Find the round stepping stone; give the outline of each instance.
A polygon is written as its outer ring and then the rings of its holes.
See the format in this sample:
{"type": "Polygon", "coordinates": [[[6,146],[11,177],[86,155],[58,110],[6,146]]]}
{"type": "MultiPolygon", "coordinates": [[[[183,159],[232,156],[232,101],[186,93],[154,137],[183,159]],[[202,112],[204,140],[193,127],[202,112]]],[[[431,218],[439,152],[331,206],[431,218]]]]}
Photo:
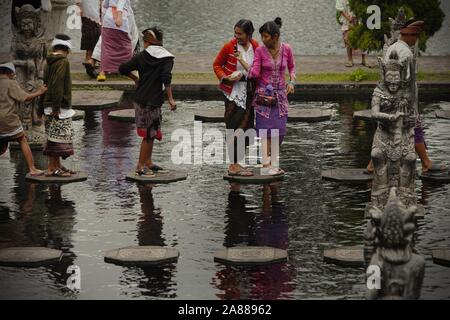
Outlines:
{"type": "Polygon", "coordinates": [[[440,172],[424,174],[420,174],[420,179],[428,182],[443,183],[450,183],[450,171],[446,171],[448,172],[444,172],[440,173],[440,172]]]}
{"type": "Polygon", "coordinates": [[[120,102],[123,95],[123,91],[111,90],[76,90],[72,92],[72,108],[79,110],[101,110],[117,106],[120,102]]]}
{"type": "Polygon", "coordinates": [[[325,262],[348,267],[364,267],[365,265],[364,254],[364,250],[363,246],[355,246],[351,247],[343,247],[335,248],[324,250],[323,256],[325,262]]]}
{"type": "Polygon", "coordinates": [[[289,111],[288,122],[316,122],[327,121],[331,119],[333,114],[333,110],[315,109],[307,109],[291,108],[289,111]]]}
{"type": "Polygon", "coordinates": [[[215,262],[219,262],[233,264],[267,264],[287,261],[288,258],[287,251],[281,249],[269,247],[233,247],[231,248],[226,248],[215,253],[214,258],[215,262]]]}
{"type": "Polygon", "coordinates": [[[372,113],[371,109],[366,109],[368,110],[363,110],[354,112],[353,117],[355,120],[372,121],[372,113]]]}
{"type": "Polygon", "coordinates": [[[81,110],[75,110],[75,113],[73,117],[72,118],[73,121],[82,120],[85,118],[85,112],[81,110]]]}
{"type": "Polygon", "coordinates": [[[172,248],[168,248],[156,246],[131,246],[128,247],[111,250],[105,253],[104,260],[105,262],[119,265],[130,266],[130,265],[137,266],[143,266],[169,263],[178,261],[179,254],[178,250],[172,248]]]}
{"type": "Polygon", "coordinates": [[[112,111],[108,113],[108,118],[112,120],[122,121],[123,122],[134,123],[135,121],[135,110],[133,109],[126,109],[122,110],[112,111]]]}
{"type": "Polygon", "coordinates": [[[322,179],[330,181],[350,183],[365,183],[373,180],[373,175],[364,173],[365,169],[353,169],[337,168],[339,169],[334,169],[322,171],[322,179]]]}
{"type": "Polygon", "coordinates": [[[31,181],[42,183],[59,183],[57,184],[69,183],[78,182],[87,180],[88,176],[86,172],[78,172],[75,174],[71,175],[71,177],[46,177],[45,175],[39,176],[30,176],[30,174],[26,174],[26,180],[31,181]]]}
{"type": "MultiPolygon", "coordinates": [[[[288,122],[317,122],[330,120],[333,114],[333,110],[313,109],[309,109],[291,108],[289,111],[288,122]]],[[[220,123],[224,122],[224,111],[221,109],[214,109],[210,110],[206,110],[194,115],[194,120],[199,121],[211,123],[220,123]]]]}
{"type": "Polygon", "coordinates": [[[126,180],[136,182],[143,183],[162,184],[166,184],[184,180],[188,179],[187,178],[187,173],[181,171],[169,170],[167,173],[163,173],[155,172],[155,177],[150,177],[140,176],[133,172],[129,173],[126,177],[126,180]]]}
{"type": "Polygon", "coordinates": [[[446,110],[448,111],[436,111],[436,116],[437,118],[450,120],[450,110],[446,110]]]}
{"type": "Polygon", "coordinates": [[[432,252],[433,262],[436,264],[442,265],[448,267],[450,267],[450,248],[440,248],[438,249],[433,249],[432,252]]]}
{"type": "MultiPolygon", "coordinates": [[[[423,205],[417,204],[416,205],[418,209],[415,215],[415,219],[417,220],[421,220],[425,218],[425,208],[423,205]]],[[[369,209],[373,206],[372,205],[370,202],[366,204],[365,211],[365,218],[369,219],[370,217],[369,209]]]]}
{"type": "Polygon", "coordinates": [[[0,249],[0,265],[6,266],[21,267],[36,267],[48,265],[54,263],[59,262],[62,256],[62,251],[43,247],[9,247],[11,248],[0,249]]]}
{"type": "Polygon", "coordinates": [[[253,170],[252,170],[254,174],[253,176],[229,176],[228,172],[224,174],[223,179],[231,182],[243,184],[264,184],[283,180],[285,176],[285,174],[274,176],[269,175],[265,174],[261,174],[261,169],[259,168],[253,168],[253,170]]]}

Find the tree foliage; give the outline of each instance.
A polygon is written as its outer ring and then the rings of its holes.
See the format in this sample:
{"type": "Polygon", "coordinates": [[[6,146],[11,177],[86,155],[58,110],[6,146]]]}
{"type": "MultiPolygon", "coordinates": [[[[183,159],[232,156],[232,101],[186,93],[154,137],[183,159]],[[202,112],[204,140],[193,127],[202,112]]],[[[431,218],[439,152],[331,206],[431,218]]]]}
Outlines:
{"type": "Polygon", "coordinates": [[[431,37],[441,28],[445,15],[440,6],[440,0],[349,0],[350,6],[355,15],[360,21],[364,22],[352,28],[349,34],[349,39],[350,45],[354,48],[370,51],[377,51],[381,50],[384,43],[384,34],[390,35],[390,29],[389,18],[395,18],[400,8],[404,9],[407,19],[421,20],[425,21],[425,30],[422,34],[419,41],[419,49],[425,52],[427,40],[431,37]],[[381,11],[381,29],[369,30],[365,23],[370,16],[367,12],[367,7],[371,5],[376,5],[380,7],[381,11]]]}

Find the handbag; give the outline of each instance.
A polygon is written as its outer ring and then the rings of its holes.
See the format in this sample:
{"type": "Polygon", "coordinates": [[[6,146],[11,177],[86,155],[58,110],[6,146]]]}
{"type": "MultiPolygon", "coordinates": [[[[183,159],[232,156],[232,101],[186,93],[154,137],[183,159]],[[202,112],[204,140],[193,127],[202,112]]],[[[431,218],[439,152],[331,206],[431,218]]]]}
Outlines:
{"type": "MultiPolygon", "coordinates": [[[[256,103],[259,105],[269,107],[275,107],[277,104],[277,98],[275,94],[274,93],[274,89],[271,84],[270,84],[266,86],[266,89],[259,89],[256,93],[256,103]]],[[[282,70],[283,64],[283,58],[284,48],[282,45],[281,52],[281,61],[280,70],[282,70]]]]}

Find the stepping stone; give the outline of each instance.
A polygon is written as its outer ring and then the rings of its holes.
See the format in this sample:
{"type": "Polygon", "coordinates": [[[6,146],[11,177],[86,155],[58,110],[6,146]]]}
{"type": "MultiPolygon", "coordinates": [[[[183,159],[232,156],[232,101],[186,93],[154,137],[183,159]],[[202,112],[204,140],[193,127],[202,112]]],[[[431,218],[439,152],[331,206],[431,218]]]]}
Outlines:
{"type": "Polygon", "coordinates": [[[72,93],[72,108],[79,110],[101,110],[117,106],[120,102],[123,95],[123,91],[111,90],[74,90],[72,93]]]}
{"type": "Polygon", "coordinates": [[[316,122],[327,121],[331,119],[333,114],[333,110],[315,109],[309,109],[291,108],[289,111],[288,122],[316,122]]]}
{"type": "Polygon", "coordinates": [[[443,266],[450,267],[450,248],[439,248],[437,249],[433,249],[432,252],[433,262],[436,264],[442,265],[443,266]]]}
{"type": "Polygon", "coordinates": [[[134,123],[135,121],[135,110],[133,109],[126,109],[122,110],[112,111],[108,113],[108,118],[112,120],[115,120],[125,122],[134,123]]]}
{"type": "Polygon", "coordinates": [[[267,264],[287,261],[288,258],[287,251],[281,249],[269,247],[233,247],[231,248],[226,248],[215,253],[214,257],[214,261],[218,262],[234,264],[267,264]]]}
{"type": "Polygon", "coordinates": [[[358,111],[354,112],[353,117],[353,119],[358,120],[368,121],[372,121],[372,113],[371,109],[367,109],[367,110],[358,111]]]}
{"type": "Polygon", "coordinates": [[[330,181],[349,183],[366,183],[373,180],[373,175],[365,174],[364,171],[366,169],[357,169],[337,168],[339,169],[334,169],[322,171],[322,179],[330,181]]]}
{"type": "Polygon", "coordinates": [[[45,175],[41,176],[33,177],[28,174],[26,176],[26,180],[31,181],[42,183],[59,183],[57,184],[69,183],[78,182],[87,180],[88,176],[86,172],[78,172],[75,174],[71,175],[71,177],[46,177],[45,175]]]}
{"type": "Polygon", "coordinates": [[[81,110],[74,110],[75,112],[75,114],[72,118],[73,121],[82,120],[85,118],[85,112],[81,110]]]}
{"type": "MultiPolygon", "coordinates": [[[[333,114],[332,110],[315,109],[311,109],[291,108],[289,111],[288,122],[317,122],[330,120],[333,114]]],[[[206,110],[202,112],[194,115],[194,120],[199,121],[211,123],[220,123],[224,122],[224,111],[221,109],[213,109],[211,110],[206,110]]]]}
{"type": "MultiPolygon", "coordinates": [[[[425,208],[423,205],[417,204],[416,205],[418,209],[418,210],[415,215],[415,219],[417,220],[421,220],[425,218],[425,212],[426,214],[425,208]]],[[[368,219],[370,218],[369,210],[372,206],[372,204],[370,202],[366,204],[365,211],[365,218],[368,219]]]]}
{"type": "Polygon", "coordinates": [[[355,246],[351,247],[343,247],[335,248],[324,250],[323,256],[325,262],[347,267],[364,267],[365,265],[364,254],[364,250],[363,246],[355,246]]]}
{"type": "Polygon", "coordinates": [[[450,110],[446,110],[448,111],[436,111],[436,117],[438,118],[450,120],[450,110]]]}
{"type": "Polygon", "coordinates": [[[62,256],[62,251],[43,247],[9,247],[11,248],[0,249],[0,265],[6,266],[21,267],[36,267],[43,266],[59,262],[62,256]]]}
{"type": "Polygon", "coordinates": [[[187,173],[180,171],[170,170],[169,169],[167,173],[155,173],[155,177],[150,177],[140,176],[138,175],[134,172],[129,173],[126,177],[126,180],[136,182],[143,183],[162,184],[166,184],[184,180],[188,179],[187,178],[187,173]]]}
{"type": "Polygon", "coordinates": [[[128,266],[132,265],[135,266],[145,266],[175,262],[178,260],[179,254],[178,250],[172,248],[168,248],[156,246],[131,246],[128,247],[111,250],[105,253],[104,260],[105,262],[119,265],[128,266]]]}
{"type": "Polygon", "coordinates": [[[419,175],[420,179],[428,182],[443,183],[450,183],[450,171],[446,171],[448,172],[437,173],[421,174],[419,175]]]}
{"type": "Polygon", "coordinates": [[[262,175],[261,172],[261,168],[253,168],[253,171],[254,175],[252,176],[229,176],[228,172],[224,174],[223,179],[232,182],[243,184],[265,184],[269,183],[283,180],[285,176],[285,174],[275,176],[265,175],[267,174],[262,175]]]}

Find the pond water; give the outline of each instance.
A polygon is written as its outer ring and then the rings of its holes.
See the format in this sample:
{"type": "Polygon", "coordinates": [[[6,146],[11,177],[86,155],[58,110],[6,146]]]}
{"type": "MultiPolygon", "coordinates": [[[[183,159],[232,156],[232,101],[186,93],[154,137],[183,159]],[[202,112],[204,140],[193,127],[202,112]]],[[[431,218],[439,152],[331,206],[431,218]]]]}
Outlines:
{"type": "MultiPolygon", "coordinates": [[[[232,188],[222,178],[226,165],[191,165],[173,166],[168,157],[175,143],[169,140],[176,127],[194,131],[193,115],[197,110],[222,107],[221,101],[181,101],[177,113],[164,112],[164,140],[155,147],[155,159],[160,164],[189,171],[188,180],[172,184],[146,187],[125,181],[125,174],[134,168],[140,148],[134,125],[107,120],[108,110],[87,113],[85,120],[75,122],[75,156],[66,164],[89,173],[88,181],[56,187],[25,182],[26,167],[20,152],[12,152],[0,157],[1,186],[0,195],[0,246],[46,246],[63,250],[65,256],[57,266],[32,269],[0,267],[0,299],[251,299],[364,298],[364,269],[333,266],[322,261],[322,250],[327,247],[362,244],[362,235],[365,225],[364,208],[370,197],[370,185],[348,186],[321,181],[321,170],[338,167],[364,167],[368,161],[373,130],[371,125],[351,119],[353,111],[367,105],[368,101],[346,100],[330,102],[292,102],[291,108],[314,107],[336,109],[334,120],[315,124],[297,123],[288,125],[288,135],[282,147],[281,166],[288,172],[284,182],[270,186],[244,186],[232,188]],[[177,264],[145,268],[123,267],[103,263],[104,251],[131,245],[161,245],[175,247],[181,252],[177,264]],[[290,259],[288,263],[251,267],[230,267],[213,262],[213,254],[223,246],[268,245],[287,249],[290,259]],[[67,269],[71,264],[81,267],[81,292],[72,292],[66,287],[67,269]]],[[[450,245],[450,185],[428,185],[417,180],[418,201],[426,207],[427,217],[418,224],[416,249],[427,260],[422,299],[450,299],[450,270],[432,263],[431,248],[450,245]]],[[[428,143],[433,160],[448,160],[450,121],[434,119],[434,111],[439,108],[450,110],[450,102],[428,101],[420,103],[427,130],[428,143]]],[[[39,152],[34,155],[40,167],[44,167],[45,160],[39,152]]],[[[204,128],[224,128],[223,124],[205,124],[204,128]]],[[[130,107],[126,100],[118,109],[130,107]]]]}
{"type": "MultiPolygon", "coordinates": [[[[234,1],[230,0],[131,0],[139,30],[158,24],[165,32],[165,46],[173,52],[217,52],[221,47],[233,34],[233,26],[240,19],[244,18],[251,19],[254,23],[256,30],[265,22],[279,16],[283,18],[284,24],[282,30],[283,38],[294,47],[296,54],[307,55],[324,55],[335,54],[346,55],[339,26],[336,21],[335,0],[285,0],[279,1],[261,0],[234,1]]],[[[426,54],[435,55],[450,55],[450,1],[441,1],[441,7],[446,15],[442,28],[430,39],[426,54]]],[[[0,52],[9,52],[10,28],[9,23],[5,23],[0,26],[1,41],[6,45],[0,48],[0,52]]],[[[2,21],[10,21],[10,1],[1,1],[0,6],[0,16],[2,21]]],[[[79,49],[80,30],[74,29],[65,31],[73,38],[75,51],[79,49]]],[[[259,39],[259,35],[256,31],[256,38],[259,39]]]]}

